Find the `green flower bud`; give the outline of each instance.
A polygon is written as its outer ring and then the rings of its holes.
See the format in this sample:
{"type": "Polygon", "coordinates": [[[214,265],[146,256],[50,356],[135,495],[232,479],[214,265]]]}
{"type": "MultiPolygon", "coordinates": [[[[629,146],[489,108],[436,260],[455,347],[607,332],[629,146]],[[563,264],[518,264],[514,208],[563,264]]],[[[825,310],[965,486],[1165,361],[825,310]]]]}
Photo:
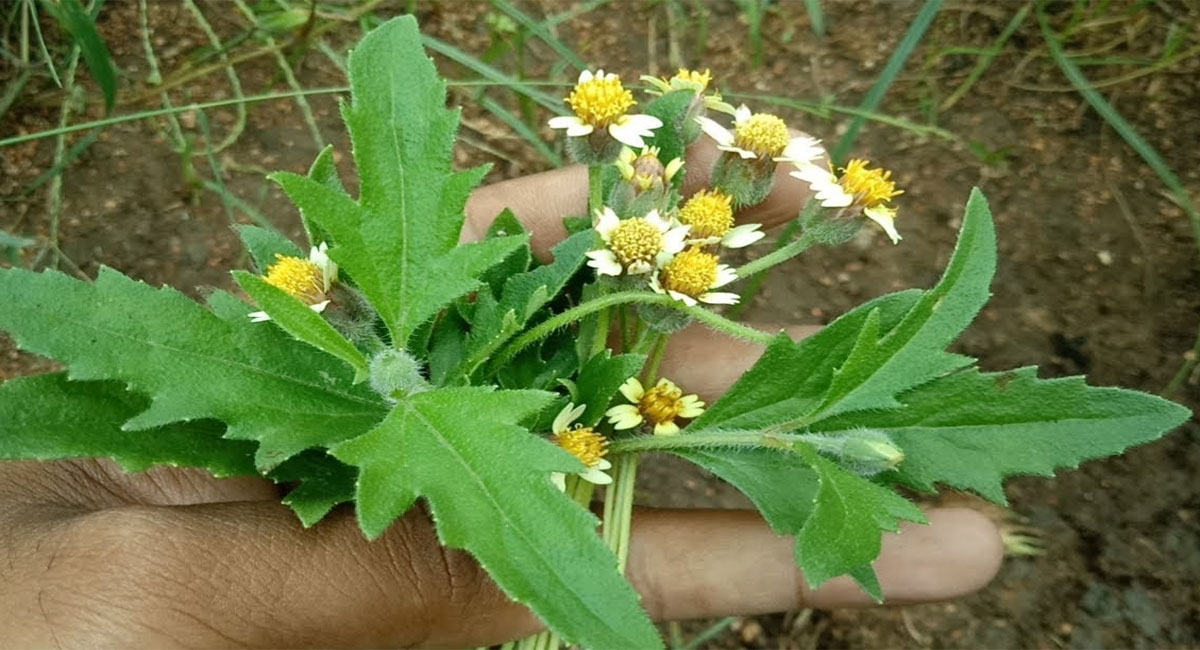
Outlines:
{"type": "Polygon", "coordinates": [[[405,351],[388,348],[379,352],[372,357],[369,367],[369,379],[371,387],[379,394],[390,399],[399,399],[409,395],[429,390],[431,386],[423,375],[423,364],[405,351]]]}

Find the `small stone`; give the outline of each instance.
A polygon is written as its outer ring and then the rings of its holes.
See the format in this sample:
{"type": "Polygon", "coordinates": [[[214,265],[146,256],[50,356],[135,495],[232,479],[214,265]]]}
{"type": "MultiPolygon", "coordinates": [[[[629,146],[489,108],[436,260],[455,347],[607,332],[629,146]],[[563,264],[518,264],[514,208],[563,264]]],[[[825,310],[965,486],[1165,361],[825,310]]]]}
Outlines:
{"type": "Polygon", "coordinates": [[[1097,257],[1101,264],[1105,266],[1110,266],[1113,262],[1113,256],[1108,250],[1102,250],[1097,252],[1097,257]]]}

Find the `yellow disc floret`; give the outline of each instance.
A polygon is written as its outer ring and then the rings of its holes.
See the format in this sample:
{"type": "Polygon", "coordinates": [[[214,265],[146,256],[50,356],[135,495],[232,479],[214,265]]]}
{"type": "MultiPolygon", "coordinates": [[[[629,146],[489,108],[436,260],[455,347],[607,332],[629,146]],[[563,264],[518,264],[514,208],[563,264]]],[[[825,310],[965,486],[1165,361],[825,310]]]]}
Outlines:
{"type": "Polygon", "coordinates": [[[660,284],[667,290],[696,298],[708,292],[718,280],[718,256],[703,251],[699,246],[693,246],[677,255],[661,269],[660,284]]]}
{"type": "Polygon", "coordinates": [[[732,196],[715,189],[711,191],[702,190],[693,195],[680,210],[679,219],[682,224],[691,226],[690,235],[696,239],[719,238],[725,235],[733,227],[734,221],[732,206],[732,196]]]}
{"type": "Polygon", "coordinates": [[[619,78],[615,75],[607,75],[603,77],[599,76],[577,84],[566,100],[578,118],[586,124],[599,128],[606,127],[614,123],[626,113],[636,103],[631,92],[624,88],[619,78]]]}
{"type": "Polygon", "coordinates": [[[672,86],[677,87],[692,89],[699,93],[704,91],[711,81],[712,77],[710,69],[706,69],[702,72],[695,70],[691,70],[684,68],[679,68],[677,73],[668,81],[672,86]]]}
{"type": "Polygon", "coordinates": [[[655,425],[674,420],[685,408],[682,389],[669,380],[660,380],[658,384],[646,391],[638,403],[638,409],[648,421],[655,425]]]}
{"type": "Polygon", "coordinates": [[[575,456],[589,468],[596,466],[607,453],[607,449],[609,442],[604,436],[596,432],[590,427],[583,427],[576,425],[575,429],[569,429],[552,437],[552,441],[575,456]]]}
{"type": "Polygon", "coordinates": [[[325,299],[323,275],[320,266],[310,260],[277,254],[275,263],[269,267],[265,280],[269,284],[310,305],[318,303],[325,299]]]}
{"type": "Polygon", "coordinates": [[[871,208],[887,204],[893,198],[904,192],[897,190],[895,184],[891,179],[891,172],[883,169],[867,169],[868,162],[861,159],[852,159],[847,164],[842,173],[839,183],[847,193],[854,196],[856,203],[866,208],[871,208]]]}
{"type": "Polygon", "coordinates": [[[636,262],[652,263],[658,253],[662,251],[664,243],[664,237],[662,231],[644,218],[634,218],[622,221],[613,231],[610,236],[609,247],[617,257],[621,265],[627,267],[636,262]]]}
{"type": "Polygon", "coordinates": [[[775,157],[781,155],[789,142],[789,133],[787,125],[782,119],[774,115],[765,113],[757,113],[737,124],[735,131],[735,144],[739,147],[755,153],[761,156],[775,157]]]}

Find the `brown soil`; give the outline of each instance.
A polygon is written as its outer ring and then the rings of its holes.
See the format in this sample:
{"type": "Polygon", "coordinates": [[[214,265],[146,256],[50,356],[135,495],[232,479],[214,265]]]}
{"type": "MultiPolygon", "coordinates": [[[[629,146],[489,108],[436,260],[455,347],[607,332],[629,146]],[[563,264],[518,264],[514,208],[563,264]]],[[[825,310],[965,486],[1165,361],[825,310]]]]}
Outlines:
{"type": "MultiPolygon", "coordinates": [[[[1197,250],[1185,215],[1142,161],[1067,84],[1047,54],[1031,16],[969,94],[944,113],[932,110],[963,81],[977,56],[938,52],[949,47],[990,47],[1019,5],[950,3],[939,17],[880,110],[924,124],[934,120],[954,138],[924,137],[890,126],[868,125],[856,151],[893,169],[906,194],[901,201],[902,246],[871,233],[837,250],[814,250],[773,275],[747,316],[751,319],[824,323],[868,298],[900,288],[932,285],[949,256],[968,189],[978,184],[991,200],[1000,235],[1000,266],[991,303],[957,346],[991,369],[1037,364],[1045,377],[1086,373],[1092,382],[1159,392],[1179,368],[1196,335],[1200,298],[1197,250]]],[[[806,612],[739,620],[705,647],[1184,647],[1200,645],[1200,430],[1195,421],[1158,442],[1050,479],[1016,479],[1008,484],[1013,514],[1040,530],[1047,550],[1039,557],[1012,559],[985,592],[950,603],[870,611],[806,612]]],[[[725,90],[856,104],[873,82],[918,7],[913,3],[826,2],[831,33],[822,41],[813,37],[801,2],[775,2],[764,23],[765,58],[760,68],[751,65],[746,26],[732,3],[709,3],[707,48],[701,51],[695,14],[670,26],[665,3],[618,0],[558,26],[559,35],[586,59],[631,77],[648,68],[667,73],[672,39],[688,63],[711,67],[725,90]]],[[[245,262],[219,196],[196,188],[165,134],[165,122],[141,121],[111,126],[65,173],[60,239],[66,268],[93,275],[102,263],[154,284],[170,284],[197,295],[202,286],[230,286],[227,270],[245,262]]],[[[252,105],[244,134],[217,157],[225,187],[289,233],[300,235],[295,211],[262,175],[272,169],[304,170],[318,150],[294,102],[276,101],[252,105]]],[[[1176,171],[1194,196],[1200,196],[1199,62],[1189,57],[1156,72],[1103,88],[1105,93],[1176,171]]],[[[1171,24],[1191,25],[1184,48],[1196,43],[1197,9],[1181,0],[1149,7],[1116,7],[1102,19],[1090,15],[1069,45],[1073,51],[1108,48],[1092,56],[1153,58],[1159,54],[1171,24]]],[[[467,103],[459,163],[495,162],[492,181],[545,169],[546,163],[502,123],[470,102],[476,89],[455,92],[454,101],[467,103]]],[[[740,506],[741,495],[690,467],[664,460],[645,465],[642,502],[664,505],[740,506]]],[[[424,30],[478,56],[490,46],[486,3],[442,2],[418,7],[424,30]]],[[[166,74],[194,62],[208,42],[181,4],[151,2],[152,38],[166,74]]],[[[124,76],[125,98],[142,91],[147,73],[134,2],[108,2],[100,24],[124,76]]],[[[11,200],[51,163],[50,139],[0,150],[0,195],[11,200]]],[[[58,121],[54,87],[37,80],[0,125],[0,137],[49,128],[58,121]]],[[[22,199],[0,203],[0,229],[45,238],[49,236],[44,187],[22,199]]],[[[313,50],[293,55],[304,87],[341,86],[343,75],[326,57],[313,50]]],[[[238,65],[247,94],[287,89],[271,56],[238,65]]],[[[221,73],[201,77],[171,93],[176,104],[231,96],[221,73]]],[[[309,98],[323,136],[348,152],[333,98],[323,95],[309,98]]],[[[223,39],[244,33],[247,25],[229,4],[208,1],[200,4],[223,39]]],[[[51,367],[0,343],[0,379],[51,367]]],[[[832,142],[845,125],[782,108],[781,115],[832,142]]],[[[550,74],[550,50],[531,42],[528,74],[536,79],[550,74]]],[[[215,140],[236,122],[232,108],[207,112],[215,140]]],[[[1111,79],[1137,69],[1129,64],[1085,67],[1091,79],[1111,79]]],[[[348,25],[325,34],[338,52],[358,36],[357,27],[348,25]]],[[[566,2],[523,3],[536,17],[570,8],[566,2]]],[[[1200,390],[1193,376],[1175,398],[1200,407],[1200,390]]],[[[202,133],[196,115],[184,115],[183,128],[195,139],[202,133]]],[[[1050,6],[1055,25],[1064,26],[1070,6],[1050,6]]],[[[454,64],[438,61],[447,77],[471,76],[454,64]]],[[[199,176],[212,178],[208,159],[191,159],[199,176]]],[[[516,109],[508,93],[494,88],[488,94],[516,109]]],[[[383,3],[379,15],[399,12],[401,2],[383,3]]],[[[124,111],[157,107],[153,97],[124,111]]],[[[707,622],[684,625],[689,635],[704,629],[707,622]]],[[[510,54],[494,64],[512,70],[510,54]]]]}

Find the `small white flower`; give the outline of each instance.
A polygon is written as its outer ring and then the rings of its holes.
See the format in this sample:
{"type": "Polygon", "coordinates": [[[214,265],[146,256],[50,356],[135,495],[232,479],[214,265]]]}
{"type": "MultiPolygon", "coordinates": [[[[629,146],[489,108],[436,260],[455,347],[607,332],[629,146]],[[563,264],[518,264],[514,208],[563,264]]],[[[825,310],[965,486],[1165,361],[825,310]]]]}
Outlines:
{"type": "MultiPolygon", "coordinates": [[[[330,303],[327,295],[338,276],[338,265],[327,255],[328,245],[322,241],[317,247],[312,247],[307,260],[300,258],[277,254],[275,263],[268,268],[263,280],[308,305],[312,310],[321,313],[330,303]]],[[[263,322],[271,320],[269,315],[262,310],[248,314],[252,322],[263,322]]]]}
{"type": "Polygon", "coordinates": [[[814,160],[825,154],[819,140],[806,136],[792,137],[786,123],[775,115],[764,113],[753,113],[743,104],[734,113],[734,129],[731,131],[712,119],[705,117],[695,118],[703,131],[717,143],[718,149],[736,154],[743,159],[769,159],[779,162],[798,164],[814,160]]]}
{"type": "Polygon", "coordinates": [[[588,266],[596,269],[598,274],[618,276],[623,272],[632,275],[648,273],[653,270],[655,261],[661,254],[673,254],[683,249],[689,228],[685,226],[675,226],[668,220],[661,217],[657,210],[652,210],[644,217],[620,220],[612,209],[606,206],[596,214],[595,229],[605,243],[605,248],[587,252],[588,266]]]}
{"type": "Polygon", "coordinates": [[[692,244],[707,245],[719,244],[728,248],[739,248],[747,246],[765,237],[760,224],[745,224],[735,227],[731,196],[718,189],[712,190],[701,190],[688,199],[679,210],[678,218],[681,223],[691,227],[688,243],[692,244]]]}
{"type": "Polygon", "coordinates": [[[664,124],[654,116],[627,113],[628,109],[637,104],[631,93],[623,87],[618,75],[599,70],[594,74],[587,69],[580,73],[576,86],[566,100],[575,115],[553,117],[548,123],[551,128],[565,130],[568,137],[579,137],[589,135],[598,129],[606,129],[611,137],[628,146],[639,148],[645,146],[644,138],[653,137],[653,131],[664,124]]]}
{"type": "Polygon", "coordinates": [[[840,177],[830,169],[811,164],[803,164],[789,174],[808,183],[817,201],[825,208],[845,208],[853,206],[862,209],[862,215],[878,224],[885,232],[894,244],[902,239],[895,226],[896,209],[890,205],[890,200],[904,192],[895,188],[890,171],[879,169],[869,169],[867,161],[860,159],[849,160],[840,177]]]}
{"type": "Polygon", "coordinates": [[[654,435],[673,435],[679,433],[680,429],[675,418],[696,418],[704,412],[704,402],[696,395],[683,395],[683,391],[673,382],[665,378],[660,379],[650,390],[646,390],[636,377],[629,377],[618,390],[631,403],[613,406],[606,413],[610,422],[616,430],[631,429],[645,422],[652,424],[654,435]]]}
{"type": "Polygon", "coordinates": [[[698,246],[694,246],[678,254],[660,258],[658,271],[651,276],[650,286],[653,291],[667,295],[690,306],[694,306],[699,303],[732,305],[737,303],[740,299],[737,293],[712,291],[738,279],[736,271],[727,265],[719,263],[717,255],[705,252],[698,246]]]}
{"type": "MultiPolygon", "coordinates": [[[[611,462],[604,458],[607,453],[608,440],[591,427],[583,427],[577,424],[572,428],[572,423],[587,410],[585,405],[567,404],[556,417],[552,424],[553,442],[575,456],[585,465],[586,469],[577,475],[594,484],[602,485],[612,483],[612,478],[606,472],[611,466],[611,462]]],[[[555,471],[550,477],[560,490],[565,490],[565,474],[555,471]]]]}

